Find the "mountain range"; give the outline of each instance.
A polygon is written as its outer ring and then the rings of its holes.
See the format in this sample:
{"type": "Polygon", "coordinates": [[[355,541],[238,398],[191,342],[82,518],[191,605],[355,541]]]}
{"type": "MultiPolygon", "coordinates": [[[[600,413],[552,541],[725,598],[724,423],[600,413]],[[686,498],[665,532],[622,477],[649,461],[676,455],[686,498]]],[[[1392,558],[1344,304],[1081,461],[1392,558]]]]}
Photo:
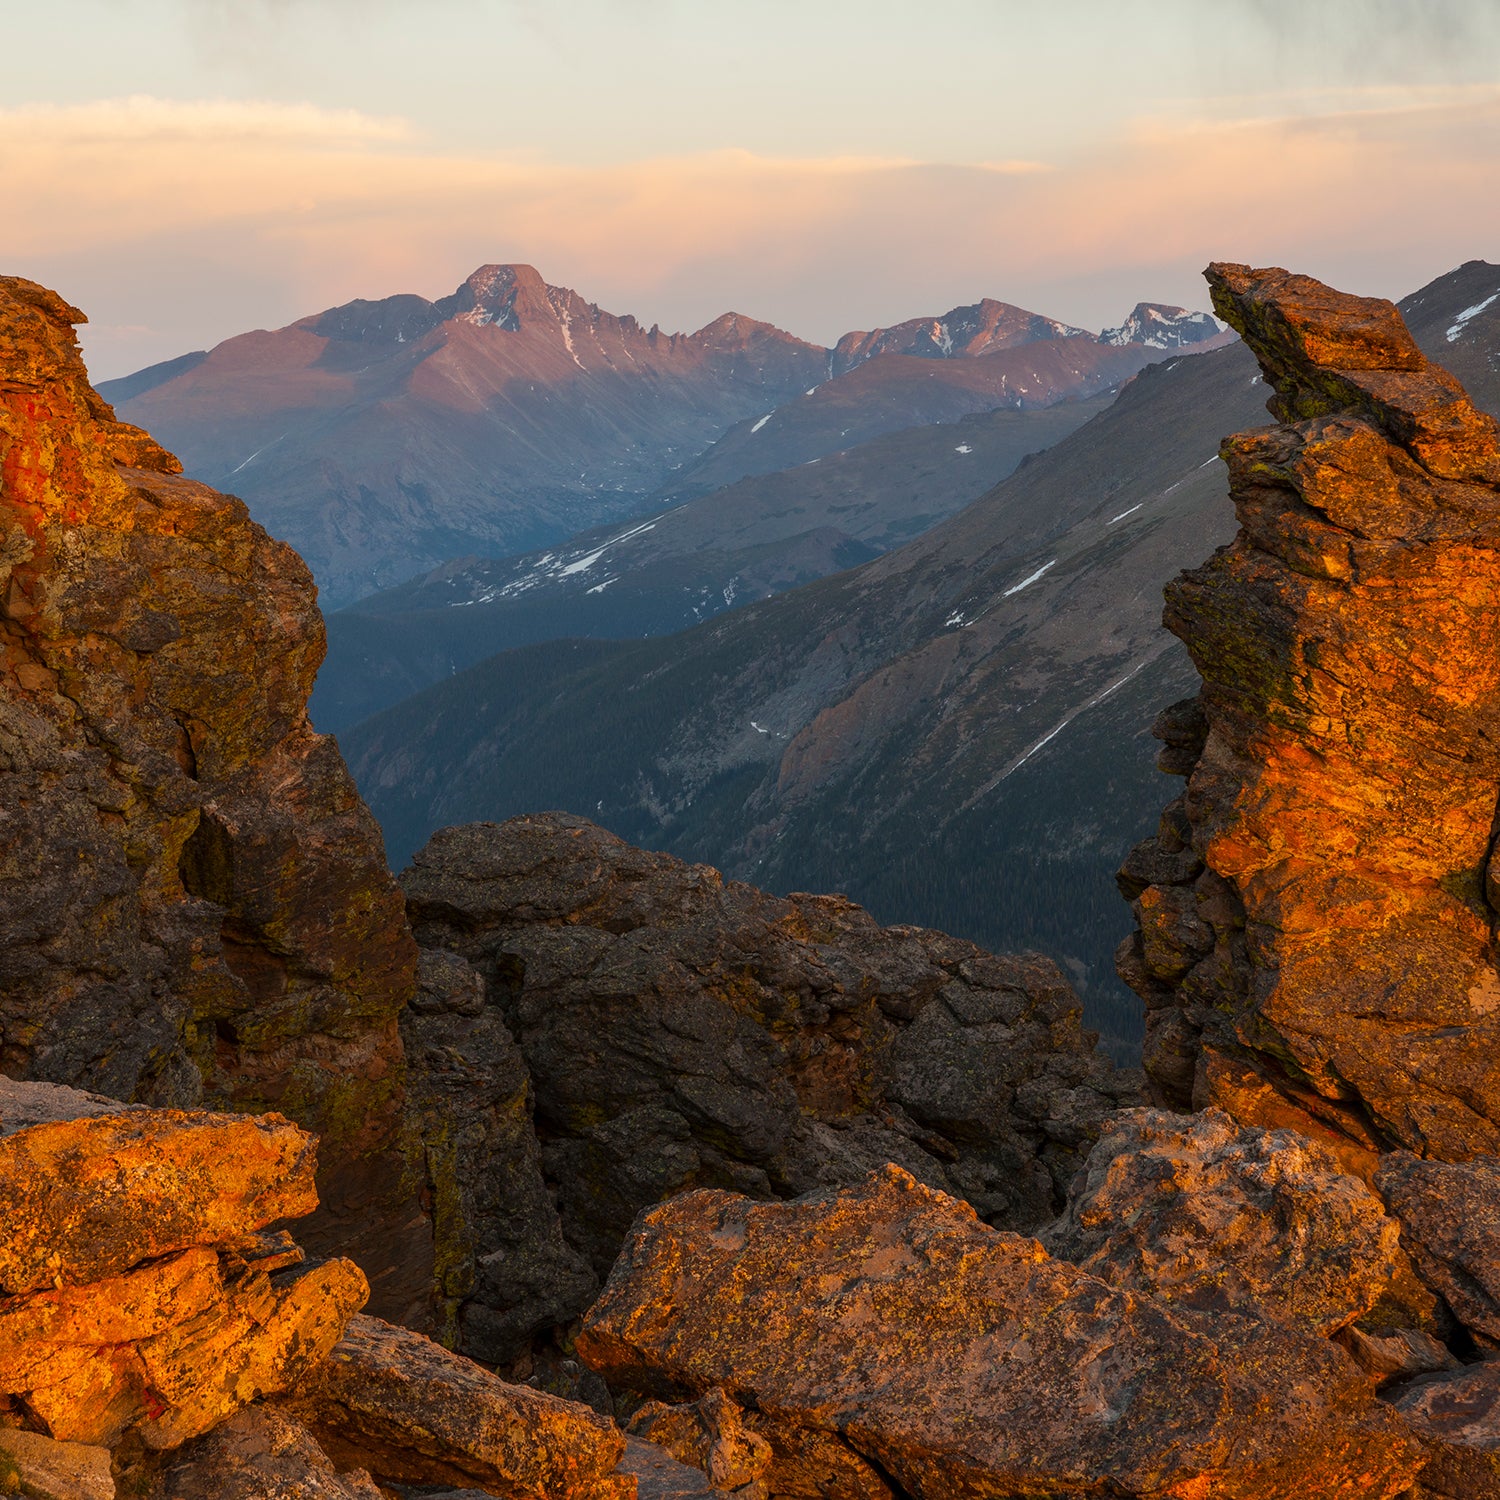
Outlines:
{"type": "MultiPolygon", "coordinates": [[[[1144,371],[1104,410],[947,521],[889,554],[665,639],[637,642],[558,640],[504,653],[429,688],[343,734],[344,749],[398,860],[439,824],[554,805],[588,814],[630,839],[720,865],[774,889],[843,889],[885,918],[933,923],[994,947],[1039,946],[1068,962],[1091,1020],[1126,1051],[1138,1034],[1137,1010],[1114,981],[1109,954],[1126,927],[1111,872],[1132,842],[1154,822],[1162,797],[1145,725],[1195,681],[1185,655],[1159,628],[1162,583],[1234,534],[1218,450],[1224,434],[1262,423],[1266,391],[1246,350],[1235,345],[1199,355],[1177,354],[1144,371]]],[[[1429,285],[1401,304],[1422,347],[1461,376],[1480,405],[1500,411],[1500,269],[1476,260],[1429,285]]]]}
{"type": "MultiPolygon", "coordinates": [[[[545,282],[530,265],[490,265],[476,271],[450,296],[434,301],[411,295],[350,302],[273,331],[254,331],[100,387],[122,415],[163,435],[194,477],[240,494],[269,531],[296,546],[316,572],[325,608],[339,606],[465,555],[500,556],[542,548],[592,526],[613,524],[751,475],[782,469],[891,431],[1001,407],[1029,410],[1105,391],[1140,368],[1155,346],[1131,339],[1132,319],[1103,338],[998,302],[985,301],[940,317],[849,335],[828,349],[729,312],[691,335],[665,334],[545,282]]],[[[1208,316],[1169,308],[1143,332],[1201,339],[1219,334],[1208,316]]]]}

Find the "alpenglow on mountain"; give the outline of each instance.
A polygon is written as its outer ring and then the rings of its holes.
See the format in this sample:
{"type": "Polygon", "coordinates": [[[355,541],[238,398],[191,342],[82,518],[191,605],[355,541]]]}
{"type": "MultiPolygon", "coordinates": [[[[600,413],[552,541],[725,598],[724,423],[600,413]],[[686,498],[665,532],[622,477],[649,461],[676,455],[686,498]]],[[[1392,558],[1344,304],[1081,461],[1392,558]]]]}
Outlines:
{"type": "MultiPolygon", "coordinates": [[[[765,323],[729,312],[691,335],[665,334],[547,283],[530,265],[490,265],[476,271],[450,296],[434,301],[411,295],[350,302],[273,331],[252,331],[101,387],[122,413],[164,435],[193,476],[244,497],[259,521],[298,549],[315,570],[325,607],[335,607],[464,555],[503,556],[551,544],[590,526],[615,522],[754,473],[771,472],[887,431],[1004,407],[1040,407],[1105,391],[1140,368],[1152,352],[1148,345],[1103,343],[1093,334],[993,301],[842,339],[834,350],[806,342],[765,323]],[[693,467],[737,433],[705,473],[693,467]]],[[[1206,315],[1163,310],[1181,318],[1185,336],[1218,332],[1206,315]]]]}

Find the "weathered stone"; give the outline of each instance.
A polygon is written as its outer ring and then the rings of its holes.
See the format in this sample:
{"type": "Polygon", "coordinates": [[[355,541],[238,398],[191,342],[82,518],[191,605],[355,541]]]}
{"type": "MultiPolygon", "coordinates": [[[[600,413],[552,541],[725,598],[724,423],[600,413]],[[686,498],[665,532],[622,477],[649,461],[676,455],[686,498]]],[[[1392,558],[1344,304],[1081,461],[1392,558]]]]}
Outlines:
{"type": "Polygon", "coordinates": [[[1455,1500],[1500,1500],[1500,1363],[1488,1362],[1415,1381],[1395,1400],[1396,1407],[1428,1448],[1428,1461],[1421,1471],[1419,1495],[1455,1500]]]}
{"type": "Polygon", "coordinates": [[[428,950],[419,958],[419,992],[400,1023],[408,1064],[408,1121],[423,1153],[426,1178],[431,1187],[439,1329],[443,1338],[473,1357],[497,1364],[515,1359],[533,1335],[570,1320],[597,1292],[598,1280],[586,1262],[566,1244],[556,1206],[542,1175],[541,1149],[533,1129],[529,1078],[525,1063],[497,1008],[487,1003],[483,979],[457,954],[428,950]]]}
{"type": "Polygon", "coordinates": [[[1431,1333],[1418,1328],[1399,1328],[1374,1335],[1352,1325],[1339,1331],[1335,1339],[1378,1386],[1393,1380],[1455,1368],[1460,1363],[1449,1349],[1431,1333]]]}
{"type": "Polygon", "coordinates": [[[1204,680],[1196,711],[1180,704],[1161,724],[1173,768],[1188,776],[1186,840],[1216,883],[1169,868],[1170,847],[1160,836],[1128,862],[1141,929],[1120,970],[1148,1002],[1146,1061],[1159,1099],[1180,1107],[1217,1103],[1245,1122],[1343,1138],[1345,1166],[1369,1175],[1380,1152],[1395,1145],[1451,1161],[1500,1150],[1500,979],[1492,941],[1497,883],[1491,872],[1500,743],[1500,428],[1475,410],[1452,377],[1426,361],[1389,302],[1350,297],[1288,272],[1217,264],[1207,272],[1217,310],[1244,335],[1276,393],[1269,404],[1282,425],[1229,438],[1222,449],[1241,529],[1235,543],[1167,586],[1166,625],[1185,641],[1204,680]]]}
{"type": "Polygon", "coordinates": [[[1272,1318],[1325,1337],[1356,1321],[1395,1289],[1421,1304],[1414,1316],[1430,1318],[1432,1298],[1416,1286],[1399,1245],[1399,1226],[1365,1183],[1345,1174],[1330,1153],[1293,1132],[1240,1127],[1222,1111],[1212,1109],[1190,1118],[1156,1110],[1127,1111],[1116,1117],[1093,1150],[1062,1217],[1039,1236],[1047,1250],[1117,1287],[1152,1292],[1177,1305],[1272,1318]]]}
{"type": "MultiPolygon", "coordinates": [[[[706,1474],[697,1468],[680,1462],[663,1448],[636,1438],[627,1438],[625,1455],[620,1464],[620,1472],[635,1478],[638,1500],[730,1500],[724,1492],[713,1487],[706,1474]]],[[[440,1496],[434,1500],[447,1500],[440,1496]]]]}
{"type": "Polygon", "coordinates": [[[30,1500],[116,1500],[116,1489],[108,1448],[60,1441],[35,1433],[0,1426],[0,1494],[25,1496],[30,1500]]]}
{"type": "Polygon", "coordinates": [[[412,991],[415,954],[375,827],[331,741],[312,732],[304,710],[325,641],[310,574],[295,555],[251,522],[241,502],[179,477],[180,465],[140,431],[120,423],[89,386],[71,326],[83,316],[34,282],[0,277],[0,806],[0,1067],[6,1074],[68,1084],[147,1104],[282,1112],[319,1133],[321,1208],[303,1236],[315,1250],[356,1243],[376,1274],[378,1305],[405,1313],[427,1303],[431,1263],[427,1229],[400,1164],[402,1062],[396,1015],[412,991]]]}
{"type": "Polygon", "coordinates": [[[149,1490],[145,1500],[383,1500],[382,1492],[362,1470],[339,1473],[310,1433],[288,1415],[272,1407],[256,1406],[244,1409],[177,1452],[149,1490]]]}
{"type": "Polygon", "coordinates": [[[19,1397],[52,1436],[67,1441],[113,1445],[129,1430],[150,1446],[171,1448],[197,1435],[253,1399],[289,1389],[325,1357],[369,1292],[364,1278],[351,1261],[337,1260],[272,1276],[242,1264],[230,1275],[213,1249],[200,1247],[88,1285],[0,1301],[0,1395],[19,1397]]]}
{"type": "Polygon", "coordinates": [[[1383,1160],[1375,1183],[1393,1214],[1401,1221],[1403,1242],[1425,1282],[1437,1292],[1482,1347],[1500,1351],[1500,1161],[1487,1157],[1460,1164],[1423,1160],[1404,1152],[1393,1152],[1383,1160]]]}
{"type": "MultiPolygon", "coordinates": [[[[0,1294],[20,1294],[38,1287],[72,1285],[116,1274],[151,1257],[240,1237],[280,1219],[303,1217],[315,1208],[316,1141],[280,1116],[247,1117],[176,1111],[138,1111],[98,1116],[89,1117],[43,1123],[0,1137],[0,1294]]],[[[27,1087],[11,1084],[12,1096],[27,1087]]]]}
{"type": "Polygon", "coordinates": [[[671,1405],[651,1400],[637,1410],[628,1424],[629,1433],[655,1443],[686,1464],[703,1471],[715,1488],[746,1500],[767,1500],[766,1476],[773,1462],[770,1443],[746,1426],[743,1411],[718,1387],[691,1404],[671,1405]]]}
{"type": "MultiPolygon", "coordinates": [[[[937,932],[881,926],[841,897],[774,897],[667,856],[634,849],[582,818],[552,814],[440,831],[403,876],[414,927],[424,948],[462,955],[483,975],[487,1010],[475,1017],[449,1005],[408,1023],[409,1038],[470,1035],[500,1063],[499,1019],[513,1035],[532,1078],[545,1175],[556,1187],[564,1235],[604,1275],[639,1210],[683,1190],[712,1184],[767,1198],[859,1179],[874,1166],[896,1160],[923,1180],[967,1197],[989,1221],[1028,1228],[1049,1220],[1107,1113],[1136,1096],[1137,1077],[1113,1072],[1081,1029],[1079,1004],[1054,965],[1040,957],[999,958],[937,932]]],[[[460,1297],[467,1348],[498,1352],[527,1325],[527,1307],[583,1311],[588,1291],[563,1260],[520,1146],[506,1148],[517,1170],[508,1192],[527,1204],[510,1241],[472,1187],[453,1190],[495,1226],[469,1238],[500,1247],[496,1273],[485,1276],[483,1249],[468,1293],[465,1272],[449,1278],[450,1297],[460,1297]]],[[[495,1138],[520,1139],[520,1082],[503,1103],[491,1092],[495,1138]]]]}
{"type": "MultiPolygon", "coordinates": [[[[1263,1500],[1341,1497],[1386,1500],[1409,1488],[1420,1461],[1417,1447],[1340,1350],[1280,1323],[1182,1309],[1108,1284],[1048,1255],[1036,1242],[986,1227],[970,1210],[891,1165],[855,1189],[787,1204],[759,1204],[722,1192],[689,1193],[645,1214],[577,1341],[578,1353],[613,1381],[661,1397],[720,1386],[745,1406],[797,1420],[872,1458],[902,1491],[921,1500],[972,1496],[1075,1494],[1263,1500]]],[[[774,1467],[770,1493],[782,1492],[774,1467]]]]}
{"type": "Polygon", "coordinates": [[[635,1482],[614,1472],[624,1450],[624,1438],[609,1420],[584,1407],[507,1381],[416,1334],[368,1317],[356,1317],[314,1379],[306,1381],[288,1410],[309,1427],[338,1466],[366,1468],[378,1481],[428,1485],[478,1486],[508,1500],[631,1500],[635,1482]]]}

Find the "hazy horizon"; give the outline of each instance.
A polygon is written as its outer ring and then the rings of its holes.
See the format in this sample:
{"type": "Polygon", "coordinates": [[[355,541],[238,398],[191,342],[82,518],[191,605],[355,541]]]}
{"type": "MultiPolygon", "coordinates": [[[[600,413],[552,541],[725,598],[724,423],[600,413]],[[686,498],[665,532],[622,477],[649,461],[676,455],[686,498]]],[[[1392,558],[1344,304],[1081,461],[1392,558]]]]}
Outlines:
{"type": "Polygon", "coordinates": [[[65,0],[10,22],[12,47],[29,65],[0,105],[0,158],[9,192],[0,269],[49,283],[90,315],[84,347],[100,380],[359,297],[447,294],[480,263],[523,261],[612,311],[687,332],[732,309],[816,342],[993,297],[1093,329],[1119,322],[1138,300],[1207,306],[1199,271],[1212,258],[1290,265],[1353,291],[1398,297],[1469,258],[1494,256],[1500,212],[1492,145],[1500,118],[1500,12],[1482,0],[1343,0],[1307,14],[1285,0],[1244,0],[1212,10],[1168,0],[1143,11],[1086,0],[1045,7],[953,0],[922,10],[890,3],[684,5],[673,0],[575,0],[574,4],[296,0],[65,0]]]}

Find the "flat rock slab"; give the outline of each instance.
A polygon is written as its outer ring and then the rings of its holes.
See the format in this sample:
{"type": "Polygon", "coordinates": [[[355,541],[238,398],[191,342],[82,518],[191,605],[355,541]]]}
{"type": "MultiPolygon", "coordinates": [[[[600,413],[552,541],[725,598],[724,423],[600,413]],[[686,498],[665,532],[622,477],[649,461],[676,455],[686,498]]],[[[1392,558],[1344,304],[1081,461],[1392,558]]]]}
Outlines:
{"type": "MultiPolygon", "coordinates": [[[[1358,1369],[1335,1346],[1273,1322],[1176,1310],[1157,1299],[1118,1289],[1048,1255],[1036,1241],[985,1227],[967,1207],[889,1165],[852,1190],[772,1205],[713,1190],[684,1195],[644,1215],[577,1341],[577,1353],[609,1380],[658,1397],[719,1387],[759,1415],[758,1429],[777,1446],[768,1415],[819,1431],[874,1462],[906,1493],[920,1500],[1082,1494],[1185,1500],[1389,1500],[1411,1486],[1421,1452],[1394,1412],[1374,1400],[1358,1369]]],[[[785,1492],[773,1468],[769,1492],[785,1492]]]]}
{"type": "Polygon", "coordinates": [[[629,1500],[635,1493],[634,1479],[615,1473],[626,1444],[612,1421],[584,1406],[523,1386],[513,1385],[422,1336],[369,1317],[355,1317],[332,1354],[290,1407],[340,1467],[366,1469],[379,1481],[411,1485],[477,1487],[506,1500],[629,1500]]]}
{"type": "Polygon", "coordinates": [[[64,1122],[99,1115],[123,1113],[137,1107],[100,1095],[50,1083],[16,1080],[0,1075],[0,1136],[7,1136],[37,1124],[64,1122]]]}
{"type": "Polygon", "coordinates": [[[307,1215],[317,1207],[315,1138],[278,1115],[254,1117],[168,1110],[141,1110],[35,1124],[0,1139],[0,1296],[89,1282],[126,1271],[143,1260],[241,1237],[279,1220],[307,1215]]]}
{"type": "Polygon", "coordinates": [[[58,1441],[38,1433],[0,1428],[0,1494],[20,1494],[32,1500],[115,1500],[116,1488],[112,1475],[110,1452],[103,1447],[58,1441]]]}

